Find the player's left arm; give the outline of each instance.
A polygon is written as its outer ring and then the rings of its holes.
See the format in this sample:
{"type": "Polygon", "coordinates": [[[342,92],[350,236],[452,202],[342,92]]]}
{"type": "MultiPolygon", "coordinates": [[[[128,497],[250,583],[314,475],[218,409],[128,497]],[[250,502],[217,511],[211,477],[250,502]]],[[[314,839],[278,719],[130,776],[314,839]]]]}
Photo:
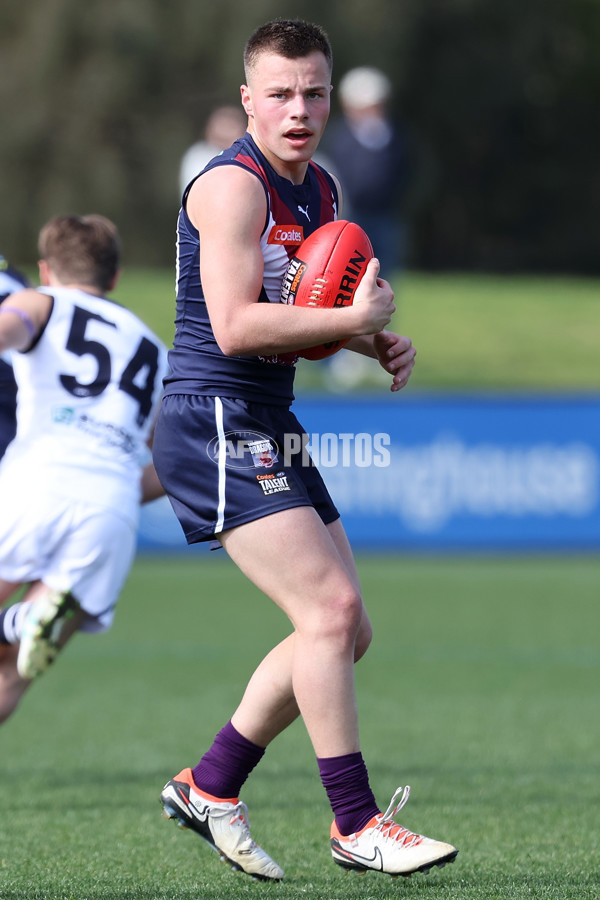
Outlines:
{"type": "Polygon", "coordinates": [[[368,335],[352,338],[346,346],[351,350],[372,358],[376,359],[385,371],[392,375],[392,383],[389,389],[393,392],[401,390],[408,382],[415,364],[416,351],[410,338],[387,330],[384,330],[374,335],[368,335]]]}

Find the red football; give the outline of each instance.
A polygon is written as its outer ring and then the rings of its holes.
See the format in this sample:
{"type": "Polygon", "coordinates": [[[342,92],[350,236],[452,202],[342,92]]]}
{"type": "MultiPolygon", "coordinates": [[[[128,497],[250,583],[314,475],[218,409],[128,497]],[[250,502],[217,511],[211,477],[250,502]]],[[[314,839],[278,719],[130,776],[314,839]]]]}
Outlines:
{"type": "MultiPolygon", "coordinates": [[[[336,220],[319,227],[303,241],[290,261],[282,283],[281,302],[307,307],[332,308],[352,305],[355,291],[373,254],[371,242],[362,228],[355,223],[345,220],[336,220]]],[[[326,358],[341,349],[350,339],[333,341],[298,352],[301,357],[314,360],[326,358]]]]}

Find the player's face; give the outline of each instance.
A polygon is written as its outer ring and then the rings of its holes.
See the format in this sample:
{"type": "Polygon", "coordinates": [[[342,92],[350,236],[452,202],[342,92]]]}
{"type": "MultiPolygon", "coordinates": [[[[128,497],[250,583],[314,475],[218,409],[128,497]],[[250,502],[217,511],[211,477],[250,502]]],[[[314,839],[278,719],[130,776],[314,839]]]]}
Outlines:
{"type": "Polygon", "coordinates": [[[249,130],[261,150],[278,173],[295,181],[303,179],[307,164],[317,148],[329,115],[331,83],[329,66],[324,55],[316,51],[305,57],[289,59],[273,53],[263,53],[248,76],[248,84],[241,87],[243,106],[249,117],[249,130]]]}

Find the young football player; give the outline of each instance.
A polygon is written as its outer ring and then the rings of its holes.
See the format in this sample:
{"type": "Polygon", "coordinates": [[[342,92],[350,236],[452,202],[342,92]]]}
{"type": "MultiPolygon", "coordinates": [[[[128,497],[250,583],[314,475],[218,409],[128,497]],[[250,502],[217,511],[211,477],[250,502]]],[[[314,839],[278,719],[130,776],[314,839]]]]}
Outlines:
{"type": "Polygon", "coordinates": [[[366,652],[372,634],[352,553],[337,511],[316,468],[300,453],[287,460],[280,449],[304,431],[291,410],[296,351],[338,338],[351,338],[350,348],[376,359],[390,375],[394,392],[407,384],[416,356],[410,340],[385,329],[395,311],[391,286],[378,278],[379,262],[371,260],[350,308],[317,310],[279,303],[280,288],[289,260],[305,236],[341,213],[340,186],[312,160],[330,113],[332,54],[327,36],[319,26],[295,20],[277,20],[259,27],[246,43],[244,58],[246,82],[241,88],[241,102],[249,121],[246,134],[211,162],[185,190],[178,225],[178,289],[175,339],[153,449],[156,468],[189,542],[217,541],[240,568],[290,618],[292,633],[266,656],[252,676],[239,705],[195,768],[185,768],[165,785],[161,795],[166,814],[198,832],[226,861],[258,879],[281,880],[283,869],[252,839],[240,789],[270,742],[300,714],[315,749],[320,775],[335,817],[330,834],[333,859],[344,867],[406,874],[450,861],[457,853],[453,846],[415,834],[393,822],[393,813],[406,801],[407,791],[382,814],[372,792],[360,748],[354,682],[354,662],[366,652]],[[272,491],[261,487],[274,474],[272,491]]]}
{"type": "Polygon", "coordinates": [[[134,557],[140,501],[162,494],[148,451],[167,366],[165,346],[137,316],[105,297],[117,280],[121,244],[114,224],[100,215],[55,217],[42,228],[39,239],[41,288],[14,292],[0,306],[0,352],[13,349],[13,364],[17,387],[17,431],[0,464],[0,604],[5,603],[22,584],[28,585],[21,600],[0,611],[0,722],[9,717],[34,679],[43,673],[76,630],[103,631],[111,625],[117,599],[134,557]]]}

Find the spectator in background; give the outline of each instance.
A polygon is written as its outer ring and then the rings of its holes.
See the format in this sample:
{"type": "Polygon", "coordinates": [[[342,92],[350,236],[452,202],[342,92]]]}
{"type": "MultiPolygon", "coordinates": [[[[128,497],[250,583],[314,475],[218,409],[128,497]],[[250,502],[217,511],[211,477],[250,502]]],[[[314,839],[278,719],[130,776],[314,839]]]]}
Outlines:
{"type": "MultiPolygon", "coordinates": [[[[0,357],[0,459],[4,454],[6,448],[16,433],[16,402],[17,386],[12,367],[9,353],[0,357]]],[[[10,266],[4,256],[0,255],[0,303],[14,292],[29,286],[29,281],[23,274],[10,266]]]]}
{"type": "Polygon", "coordinates": [[[405,138],[398,124],[392,121],[388,109],[392,86],[388,77],[376,68],[360,67],[351,70],[344,75],[339,84],[339,99],[343,115],[331,123],[322,148],[331,164],[333,173],[340,179],[344,192],[344,217],[360,224],[370,237],[376,256],[380,259],[382,277],[389,279],[404,266],[405,227],[403,220],[402,203],[408,176],[408,162],[405,138]]]}
{"type": "Polygon", "coordinates": [[[181,161],[179,177],[180,194],[182,194],[192,179],[202,171],[205,166],[211,159],[229,146],[246,132],[247,119],[241,107],[224,105],[216,108],[209,117],[206,123],[203,140],[193,144],[185,153],[181,161]]]}

